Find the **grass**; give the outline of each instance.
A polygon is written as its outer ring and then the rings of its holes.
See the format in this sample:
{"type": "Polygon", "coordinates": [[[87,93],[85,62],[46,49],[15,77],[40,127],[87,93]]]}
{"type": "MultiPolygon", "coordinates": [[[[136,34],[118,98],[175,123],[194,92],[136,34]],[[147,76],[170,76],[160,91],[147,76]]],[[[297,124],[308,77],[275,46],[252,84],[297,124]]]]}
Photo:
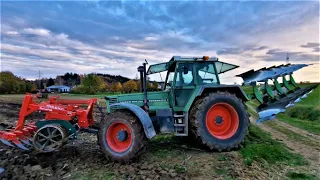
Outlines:
{"type": "Polygon", "coordinates": [[[88,180],[97,179],[112,180],[119,179],[115,174],[114,172],[106,170],[104,170],[100,169],[102,170],[92,170],[89,172],[81,172],[79,171],[71,175],[70,179],[79,180],[88,180]]]}
{"type": "MultiPolygon", "coordinates": [[[[182,140],[178,138],[180,137],[176,137],[172,134],[160,134],[148,141],[149,152],[157,159],[171,159],[176,157],[180,157],[182,159],[186,159],[187,157],[186,153],[187,149],[181,147],[183,142],[180,141],[182,140]]],[[[170,164],[173,165],[175,164],[170,164]]]]}
{"type": "Polygon", "coordinates": [[[303,129],[311,133],[313,133],[319,135],[320,135],[320,125],[319,121],[316,122],[312,121],[308,121],[300,119],[294,118],[292,118],[285,114],[280,114],[276,116],[278,119],[291,125],[297,127],[301,129],[303,129]]]}
{"type": "Polygon", "coordinates": [[[216,174],[223,176],[224,180],[231,180],[232,178],[233,177],[229,176],[229,173],[227,169],[225,168],[217,168],[219,169],[215,169],[216,174]]]}
{"type": "Polygon", "coordinates": [[[305,130],[311,133],[320,134],[320,122],[319,124],[320,118],[320,87],[317,87],[313,92],[309,94],[307,98],[303,99],[302,98],[302,102],[296,103],[294,107],[288,108],[287,112],[282,114],[277,115],[278,119],[287,123],[291,125],[305,130]]]}
{"type": "Polygon", "coordinates": [[[299,134],[289,129],[288,129],[285,127],[277,125],[275,122],[271,121],[265,123],[271,128],[275,129],[280,132],[284,134],[290,138],[291,139],[293,139],[299,141],[304,144],[311,146],[317,147],[318,145],[318,144],[312,141],[310,141],[310,139],[304,136],[302,136],[299,134]]]}
{"type": "Polygon", "coordinates": [[[62,96],[78,96],[85,97],[89,97],[94,98],[92,97],[99,98],[104,98],[106,96],[121,94],[122,93],[116,93],[105,92],[101,93],[97,93],[92,95],[84,94],[76,94],[70,93],[66,94],[62,94],[62,96]]]}
{"type": "Polygon", "coordinates": [[[316,108],[300,106],[295,106],[297,107],[293,107],[289,109],[288,108],[287,115],[293,118],[303,119],[311,121],[315,121],[320,120],[320,110],[316,109],[316,108]]]}
{"type": "Polygon", "coordinates": [[[308,164],[307,162],[301,155],[289,152],[287,148],[281,143],[277,141],[272,139],[269,134],[263,131],[256,126],[252,125],[249,129],[249,136],[246,137],[244,147],[239,151],[244,158],[244,163],[247,165],[252,165],[253,161],[257,161],[261,163],[265,163],[272,164],[281,163],[289,165],[304,165],[308,164]]]}
{"type": "Polygon", "coordinates": [[[286,176],[291,179],[294,180],[314,180],[319,178],[316,178],[316,176],[304,173],[295,172],[291,172],[291,171],[287,173],[286,176]]]}

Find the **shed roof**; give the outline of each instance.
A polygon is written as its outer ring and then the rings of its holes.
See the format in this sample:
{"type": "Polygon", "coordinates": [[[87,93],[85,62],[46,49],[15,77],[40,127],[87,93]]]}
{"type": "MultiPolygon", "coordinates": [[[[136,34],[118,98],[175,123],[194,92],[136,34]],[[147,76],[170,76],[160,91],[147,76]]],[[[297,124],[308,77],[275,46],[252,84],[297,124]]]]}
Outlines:
{"type": "Polygon", "coordinates": [[[49,89],[53,88],[55,89],[66,88],[71,88],[69,86],[61,85],[53,85],[46,88],[51,88],[49,89]]]}

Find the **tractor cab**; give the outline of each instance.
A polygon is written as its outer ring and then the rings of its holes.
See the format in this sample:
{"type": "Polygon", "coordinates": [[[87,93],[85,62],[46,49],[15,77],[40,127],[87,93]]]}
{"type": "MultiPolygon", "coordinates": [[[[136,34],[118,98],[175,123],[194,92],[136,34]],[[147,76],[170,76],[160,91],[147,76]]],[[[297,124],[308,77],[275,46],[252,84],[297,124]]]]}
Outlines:
{"type": "Polygon", "coordinates": [[[141,93],[127,94],[115,95],[106,97],[108,112],[110,112],[114,109],[118,109],[120,107],[110,107],[110,105],[123,102],[132,103],[142,108],[150,114],[155,112],[160,109],[166,109],[170,108],[174,111],[188,112],[195,97],[200,96],[199,92],[209,87],[220,87],[220,83],[219,74],[229,71],[240,66],[218,61],[218,58],[206,56],[200,57],[189,57],[173,56],[168,62],[150,65],[147,71],[146,68],[147,62],[143,63],[143,65],[138,67],[138,71],[140,74],[140,89],[141,93]],[[163,72],[167,72],[165,80],[164,87],[162,87],[162,91],[154,92],[147,92],[146,82],[148,77],[146,76],[163,72]]]}
{"type": "Polygon", "coordinates": [[[165,81],[165,85],[162,90],[169,91],[169,94],[172,107],[176,110],[186,111],[189,109],[192,102],[190,101],[188,106],[187,104],[191,97],[196,97],[198,91],[203,85],[208,86],[216,86],[220,84],[219,74],[229,71],[238,67],[239,66],[235,65],[219,61],[218,62],[218,58],[214,57],[205,56],[201,57],[187,57],[173,56],[169,62],[151,65],[147,71],[147,75],[149,75],[162,72],[167,71],[167,75],[165,81]]]}
{"type": "Polygon", "coordinates": [[[209,56],[197,57],[187,57],[173,56],[169,62],[151,65],[146,73],[149,75],[162,72],[167,71],[167,75],[166,80],[165,87],[170,86],[174,86],[178,87],[185,86],[193,86],[205,84],[221,84],[219,79],[218,74],[223,73],[236,68],[239,66],[219,61],[216,57],[210,58],[209,56]]]}

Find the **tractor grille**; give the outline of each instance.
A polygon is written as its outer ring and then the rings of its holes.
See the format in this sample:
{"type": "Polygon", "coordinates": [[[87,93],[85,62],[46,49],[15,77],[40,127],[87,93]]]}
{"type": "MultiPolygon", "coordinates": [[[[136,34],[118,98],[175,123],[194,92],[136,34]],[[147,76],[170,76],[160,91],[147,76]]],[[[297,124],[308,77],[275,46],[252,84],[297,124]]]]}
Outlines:
{"type": "MultiPolygon", "coordinates": [[[[109,105],[111,105],[117,103],[118,103],[118,99],[116,98],[110,98],[109,101],[109,105]]],[[[119,109],[119,106],[114,106],[112,107],[110,108],[112,109],[119,109]]]]}
{"type": "Polygon", "coordinates": [[[118,99],[116,98],[110,98],[109,101],[110,105],[115,104],[113,103],[118,103],[118,99]]]}

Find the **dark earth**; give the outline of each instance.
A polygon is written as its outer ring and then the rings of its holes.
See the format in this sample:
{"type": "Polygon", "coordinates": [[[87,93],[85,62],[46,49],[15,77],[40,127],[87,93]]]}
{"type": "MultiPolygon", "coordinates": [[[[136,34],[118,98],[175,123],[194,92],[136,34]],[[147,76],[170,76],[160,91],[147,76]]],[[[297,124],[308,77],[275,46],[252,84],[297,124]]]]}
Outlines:
{"type": "MultiPolygon", "coordinates": [[[[33,151],[25,151],[0,144],[0,179],[91,179],[194,179],[283,179],[285,173],[291,169],[297,171],[291,167],[279,165],[274,166],[270,166],[263,163],[253,162],[251,166],[244,165],[244,160],[238,149],[230,152],[210,152],[196,146],[194,142],[187,141],[168,135],[164,135],[158,136],[149,141],[146,152],[136,161],[130,164],[122,164],[113,162],[104,157],[98,146],[96,134],[80,133],[77,140],[71,141],[59,151],[52,153],[40,154],[33,151]],[[5,169],[1,174],[1,168],[5,169]]],[[[21,105],[21,98],[14,100],[4,98],[0,100],[0,129],[4,129],[10,126],[15,126],[21,105]]],[[[26,118],[28,122],[39,120],[44,118],[44,114],[35,112],[26,118]]],[[[95,119],[100,119],[101,115],[96,107],[95,119]]]]}
{"type": "MultiPolygon", "coordinates": [[[[174,170],[159,165],[155,165],[144,163],[135,163],[128,165],[122,165],[111,161],[104,157],[97,144],[96,135],[84,133],[81,133],[78,139],[70,142],[61,149],[60,151],[52,153],[37,153],[33,151],[25,151],[15,148],[11,148],[4,145],[0,144],[0,167],[4,169],[4,171],[0,176],[1,179],[68,179],[73,177],[72,174],[78,174],[75,172],[83,172],[94,169],[108,169],[112,176],[122,177],[126,179],[133,179],[137,178],[146,179],[153,179],[166,178],[187,179],[183,173],[178,173],[174,170]]],[[[18,117],[21,104],[17,103],[2,103],[0,105],[0,109],[2,121],[0,128],[3,129],[15,125],[15,121],[18,117]]],[[[29,122],[44,118],[43,113],[33,113],[27,118],[29,122]]],[[[98,113],[94,115],[98,120],[100,116],[98,113]]],[[[100,174],[103,176],[95,178],[103,178],[106,174],[100,174]]]]}

